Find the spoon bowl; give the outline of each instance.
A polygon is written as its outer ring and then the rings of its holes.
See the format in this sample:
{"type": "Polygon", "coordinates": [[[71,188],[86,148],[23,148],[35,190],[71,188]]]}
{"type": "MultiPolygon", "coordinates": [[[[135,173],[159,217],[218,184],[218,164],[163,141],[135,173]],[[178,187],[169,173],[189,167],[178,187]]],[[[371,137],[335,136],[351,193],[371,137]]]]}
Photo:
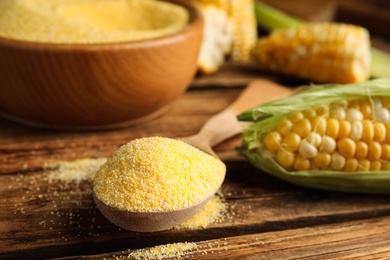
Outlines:
{"type": "Polygon", "coordinates": [[[182,223],[190,218],[202,209],[214,195],[214,192],[212,194],[200,202],[194,205],[188,207],[170,211],[139,212],[132,212],[127,210],[123,210],[107,205],[94,195],[94,199],[97,206],[104,216],[116,225],[124,229],[139,232],[155,232],[170,229],[182,223]]]}

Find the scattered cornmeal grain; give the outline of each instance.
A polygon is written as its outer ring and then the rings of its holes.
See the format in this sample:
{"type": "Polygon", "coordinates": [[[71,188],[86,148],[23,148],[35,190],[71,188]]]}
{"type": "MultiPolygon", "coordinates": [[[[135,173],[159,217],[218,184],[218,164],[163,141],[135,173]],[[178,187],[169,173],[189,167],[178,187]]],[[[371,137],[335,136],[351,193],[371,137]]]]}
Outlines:
{"type": "Polygon", "coordinates": [[[128,258],[135,259],[141,259],[145,260],[154,259],[162,259],[170,257],[170,258],[174,257],[178,258],[182,257],[185,253],[192,250],[197,249],[197,244],[195,243],[191,243],[186,242],[182,243],[175,243],[157,246],[149,248],[137,250],[132,252],[128,255],[128,258]]]}
{"type": "Polygon", "coordinates": [[[221,197],[217,196],[217,195],[210,199],[210,200],[199,212],[192,217],[186,221],[175,227],[175,229],[188,229],[205,228],[209,225],[223,220],[226,212],[226,206],[221,197]]]}
{"type": "MultiPolygon", "coordinates": [[[[84,158],[73,161],[66,161],[51,163],[45,163],[44,169],[50,170],[47,179],[50,183],[56,181],[60,181],[59,185],[67,185],[79,183],[83,181],[92,182],[96,172],[102,164],[106,162],[108,158],[84,158]]],[[[227,211],[226,206],[223,200],[223,195],[219,194],[214,196],[200,211],[188,220],[174,228],[179,230],[190,229],[205,228],[211,224],[222,221],[225,217],[226,211],[227,211]]],[[[81,195],[86,196],[92,192],[87,186],[80,187],[72,185],[73,186],[66,186],[57,187],[63,189],[68,188],[74,190],[79,190],[80,194],[80,199],[79,203],[81,203],[81,195]]],[[[46,226],[48,221],[41,221],[46,226]]],[[[74,199],[73,203],[78,203],[78,201],[74,199]]]]}
{"type": "Polygon", "coordinates": [[[48,176],[48,181],[59,180],[65,182],[79,182],[84,180],[88,181],[92,181],[94,177],[96,172],[102,164],[106,162],[108,158],[96,158],[98,159],[90,158],[84,158],[86,159],[81,159],[69,162],[65,162],[49,163],[44,165],[44,169],[50,168],[54,168],[48,176]]]}
{"type": "Polygon", "coordinates": [[[162,137],[149,137],[134,140],[119,148],[111,158],[99,168],[95,175],[93,189],[96,197],[107,205],[120,209],[138,212],[169,211],[183,208],[200,202],[218,190],[224,179],[226,170],[225,164],[216,158],[196,148],[181,141],[162,137]]]}
{"type": "Polygon", "coordinates": [[[184,7],[164,1],[144,0],[77,0],[9,0],[0,2],[0,36],[13,39],[41,42],[56,43],[99,43],[133,41],[155,38],[175,33],[181,30],[188,24],[189,14],[184,7]]]}

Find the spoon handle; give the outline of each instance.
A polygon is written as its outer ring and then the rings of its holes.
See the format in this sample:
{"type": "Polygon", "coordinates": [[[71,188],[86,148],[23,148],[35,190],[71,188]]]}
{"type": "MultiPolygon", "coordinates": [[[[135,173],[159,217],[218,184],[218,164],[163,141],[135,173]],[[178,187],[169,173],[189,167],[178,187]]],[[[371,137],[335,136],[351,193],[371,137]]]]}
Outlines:
{"type": "Polygon", "coordinates": [[[286,97],[291,94],[292,90],[286,87],[274,82],[268,80],[262,79],[256,79],[249,83],[249,84],[240,94],[233,103],[228,106],[225,110],[232,110],[238,114],[254,107],[277,99],[286,97]]]}
{"type": "Polygon", "coordinates": [[[189,137],[181,138],[181,140],[193,145],[206,152],[216,157],[217,157],[211,147],[212,147],[229,138],[241,133],[242,127],[237,118],[237,114],[261,104],[279,98],[285,97],[291,93],[291,90],[276,83],[266,80],[259,79],[251,82],[243,91],[233,103],[223,110],[209,119],[197,134],[189,137]]]}

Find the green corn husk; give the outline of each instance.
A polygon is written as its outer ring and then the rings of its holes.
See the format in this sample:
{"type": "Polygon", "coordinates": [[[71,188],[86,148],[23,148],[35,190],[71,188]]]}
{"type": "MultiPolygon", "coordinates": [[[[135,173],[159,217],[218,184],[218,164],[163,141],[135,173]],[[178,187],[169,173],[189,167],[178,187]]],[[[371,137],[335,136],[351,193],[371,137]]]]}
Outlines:
{"type": "Polygon", "coordinates": [[[344,85],[331,84],[303,87],[296,93],[286,98],[264,104],[242,113],[237,117],[241,121],[252,122],[245,129],[243,133],[244,137],[242,145],[237,150],[244,156],[256,167],[272,175],[297,185],[317,189],[358,193],[386,194],[390,194],[390,171],[368,171],[355,172],[311,170],[307,171],[288,171],[278,164],[265,149],[262,149],[262,141],[266,134],[275,128],[277,123],[287,116],[291,112],[299,111],[325,104],[329,104],[335,102],[346,99],[360,98],[369,96],[373,97],[378,96],[390,96],[390,78],[382,78],[361,83],[344,85]]]}

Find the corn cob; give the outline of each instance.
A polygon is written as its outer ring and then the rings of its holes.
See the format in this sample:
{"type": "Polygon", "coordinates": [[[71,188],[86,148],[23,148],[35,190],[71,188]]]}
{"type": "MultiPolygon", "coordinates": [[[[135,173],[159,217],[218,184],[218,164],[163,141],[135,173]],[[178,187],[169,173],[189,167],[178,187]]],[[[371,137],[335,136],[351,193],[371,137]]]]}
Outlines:
{"type": "Polygon", "coordinates": [[[224,10],[217,6],[198,3],[197,6],[201,11],[204,17],[204,25],[203,38],[197,62],[198,71],[204,74],[210,74],[215,72],[224,63],[226,55],[231,51],[233,26],[231,21],[224,10]]]}
{"type": "MultiPolygon", "coordinates": [[[[305,21],[289,15],[279,10],[260,1],[255,1],[255,10],[258,26],[268,31],[270,31],[281,28],[287,28],[299,25],[304,23],[305,21]]],[[[390,65],[390,54],[380,50],[372,46],[371,49],[370,77],[375,78],[385,78],[390,77],[390,71],[388,68],[390,65]]]]}
{"type": "Polygon", "coordinates": [[[211,5],[222,9],[226,12],[228,10],[230,2],[230,0],[194,0],[195,4],[207,5],[211,5]]]}
{"type": "Polygon", "coordinates": [[[205,19],[204,47],[200,51],[200,57],[198,63],[199,70],[205,74],[209,74],[215,72],[225,60],[227,55],[231,55],[232,59],[238,61],[245,61],[249,59],[251,51],[255,45],[257,38],[257,24],[254,9],[254,0],[194,0],[195,5],[197,5],[203,14],[205,19]]]}
{"type": "Polygon", "coordinates": [[[255,15],[254,10],[254,0],[230,0],[230,8],[229,15],[233,21],[233,39],[232,56],[233,60],[242,61],[246,61],[250,58],[250,54],[256,43],[257,39],[257,24],[255,15]]]}
{"type": "Polygon", "coordinates": [[[359,192],[385,192],[390,193],[390,93],[387,89],[390,85],[390,78],[355,84],[341,85],[326,85],[310,87],[286,99],[273,102],[257,107],[240,115],[238,119],[254,121],[244,132],[244,142],[240,148],[241,153],[259,168],[286,180],[305,186],[317,188],[359,192]]]}
{"type": "Polygon", "coordinates": [[[275,30],[267,37],[259,39],[253,51],[253,55],[259,64],[270,70],[305,79],[320,83],[339,83],[344,84],[365,81],[369,77],[370,61],[370,43],[369,34],[367,30],[361,27],[353,25],[337,23],[322,22],[320,23],[310,23],[286,29],[275,30]]]}

